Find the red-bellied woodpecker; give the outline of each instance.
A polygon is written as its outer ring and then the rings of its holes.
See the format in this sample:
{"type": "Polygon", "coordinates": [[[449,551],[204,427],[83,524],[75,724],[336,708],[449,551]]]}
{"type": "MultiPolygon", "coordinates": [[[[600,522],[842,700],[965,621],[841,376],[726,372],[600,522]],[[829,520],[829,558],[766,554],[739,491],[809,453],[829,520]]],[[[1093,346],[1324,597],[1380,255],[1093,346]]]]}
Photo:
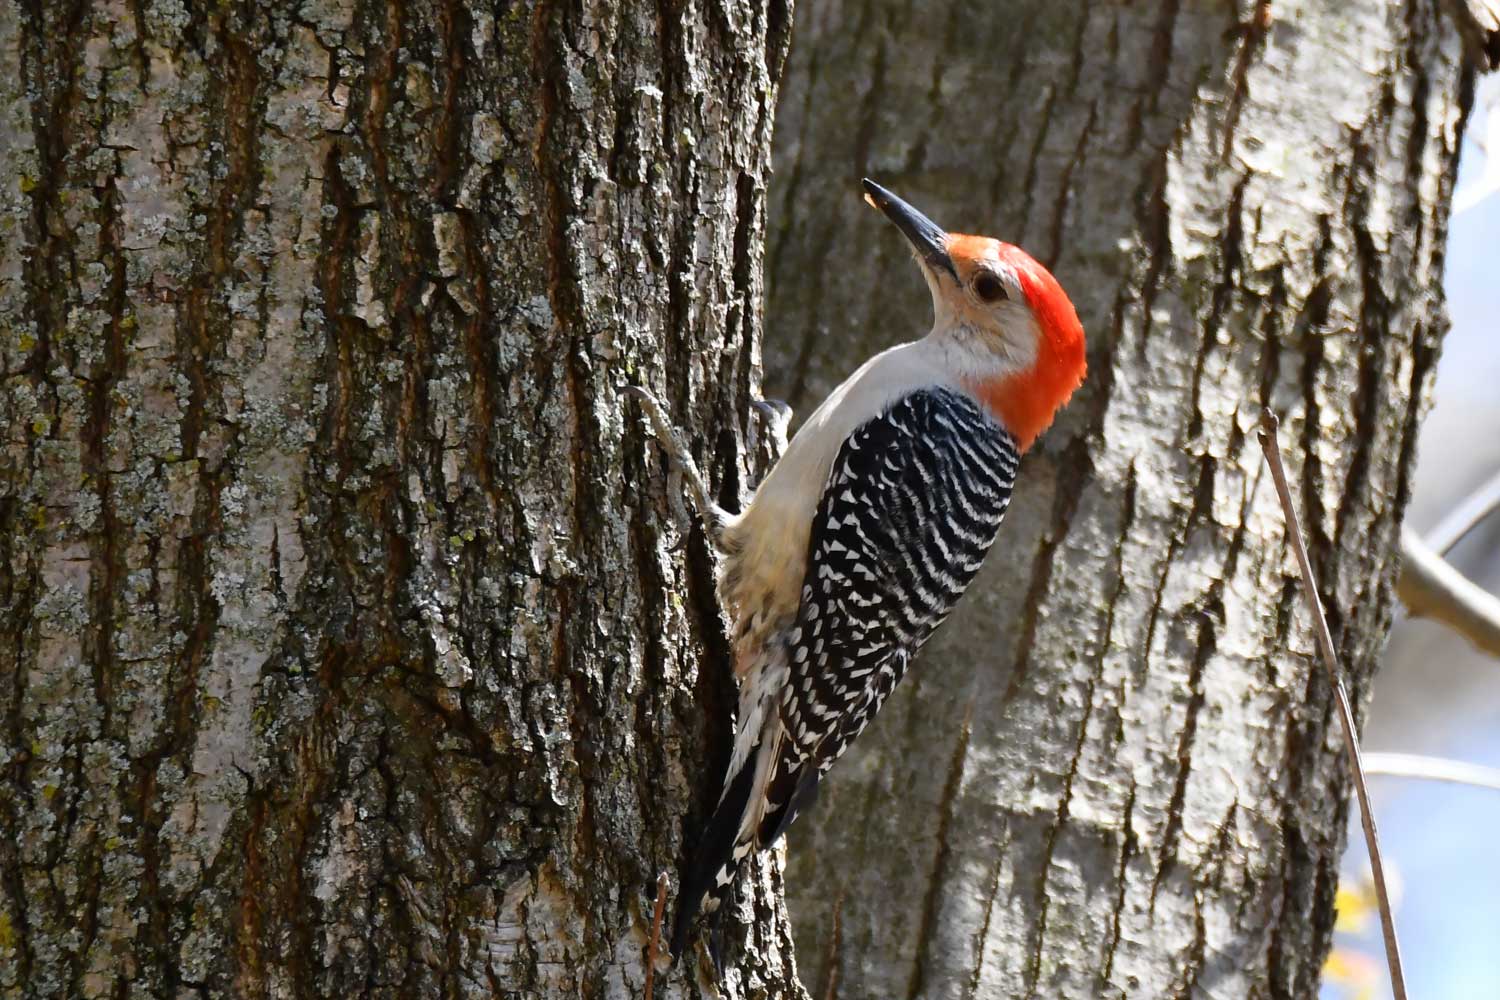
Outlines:
{"type": "Polygon", "coordinates": [[[718,908],[746,855],[772,845],[814,797],[819,780],[872,719],[910,663],[971,582],[999,528],[1023,454],[1081,383],[1086,370],[1084,334],[1070,300],[1049,271],[1018,247],[984,237],[948,234],[899,197],[866,179],[866,200],[883,212],[910,241],[933,297],[934,327],[924,338],[886,350],[864,364],[825,400],[799,430],[741,515],[730,515],[712,504],[699,476],[655,400],[637,391],[657,433],[681,464],[711,540],[721,554],[719,593],[732,618],[739,710],[731,759],[719,800],[678,894],[671,953],[681,954],[696,912],[718,908]]]}

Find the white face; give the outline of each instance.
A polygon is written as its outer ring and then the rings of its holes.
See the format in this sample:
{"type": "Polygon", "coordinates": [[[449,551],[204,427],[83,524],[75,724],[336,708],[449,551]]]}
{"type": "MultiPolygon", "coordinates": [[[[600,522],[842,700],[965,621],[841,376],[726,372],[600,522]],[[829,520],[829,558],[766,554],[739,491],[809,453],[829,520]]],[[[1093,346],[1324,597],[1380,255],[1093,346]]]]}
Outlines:
{"type": "MultiPolygon", "coordinates": [[[[958,281],[946,271],[935,271],[922,261],[922,271],[932,293],[934,305],[933,337],[951,343],[953,349],[972,358],[972,365],[987,375],[1003,375],[1032,369],[1037,360],[1040,330],[1012,267],[999,260],[992,247],[974,247],[982,253],[962,253],[968,245],[951,254],[958,281]]],[[[963,238],[964,243],[981,242],[972,238],[963,238]]]]}

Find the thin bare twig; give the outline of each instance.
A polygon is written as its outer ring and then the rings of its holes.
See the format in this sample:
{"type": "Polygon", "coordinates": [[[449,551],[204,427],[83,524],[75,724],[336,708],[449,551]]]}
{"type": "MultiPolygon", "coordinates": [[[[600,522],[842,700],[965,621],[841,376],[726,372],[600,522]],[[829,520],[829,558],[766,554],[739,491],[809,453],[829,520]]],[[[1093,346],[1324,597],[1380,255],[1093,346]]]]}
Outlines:
{"type": "Polygon", "coordinates": [[[1378,842],[1373,812],[1369,800],[1353,716],[1340,672],[1331,636],[1314,581],[1311,565],[1302,537],[1300,523],[1289,489],[1277,437],[1279,422],[1270,409],[1262,409],[1259,437],[1284,512],[1289,540],[1296,556],[1302,578],[1305,599],[1315,625],[1315,632],[1336,701],[1351,777],[1356,790],[1381,920],[1392,991],[1395,1000],[1406,1000],[1407,996],[1398,945],[1378,842]]]}
{"type": "Polygon", "coordinates": [[[1392,752],[1372,752],[1364,754],[1364,762],[1367,775],[1375,775],[1424,779],[1500,791],[1500,769],[1467,762],[1416,754],[1392,752]]]}
{"type": "Polygon", "coordinates": [[[1446,556],[1455,544],[1490,514],[1500,508],[1500,470],[1452,509],[1424,538],[1424,542],[1439,555],[1446,556]]]}
{"type": "Polygon", "coordinates": [[[669,877],[667,871],[662,871],[657,878],[657,894],[654,907],[652,929],[647,952],[646,975],[642,1000],[653,1000],[655,971],[660,941],[660,933],[663,920],[669,883],[669,877]]]}
{"type": "Polygon", "coordinates": [[[832,928],[825,963],[828,973],[827,984],[824,993],[824,1000],[836,1000],[839,980],[839,954],[842,942],[841,912],[845,894],[841,890],[835,900],[832,915],[832,928]]]}
{"type": "Polygon", "coordinates": [[[1441,622],[1465,638],[1482,652],[1500,659],[1500,599],[1475,584],[1444,559],[1412,531],[1404,528],[1402,535],[1403,566],[1398,583],[1398,595],[1410,615],[1441,622]]]}

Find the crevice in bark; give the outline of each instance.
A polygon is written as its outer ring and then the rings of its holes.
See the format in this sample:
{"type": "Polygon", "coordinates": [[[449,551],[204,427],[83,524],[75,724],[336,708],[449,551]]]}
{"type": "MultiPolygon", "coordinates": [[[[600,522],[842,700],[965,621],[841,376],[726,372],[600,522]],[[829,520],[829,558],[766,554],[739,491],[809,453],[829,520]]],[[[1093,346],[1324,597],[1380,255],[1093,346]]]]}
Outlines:
{"type": "Polygon", "coordinates": [[[1158,853],[1159,858],[1148,898],[1148,913],[1154,914],[1161,885],[1179,863],[1177,849],[1182,827],[1187,785],[1193,766],[1193,750],[1200,717],[1206,698],[1203,682],[1204,671],[1217,646],[1217,622],[1222,619],[1223,608],[1210,606],[1199,612],[1197,636],[1187,684],[1189,697],[1178,737],[1175,761],[1177,772],[1168,806],[1164,831],[1158,853]]]}
{"type": "Polygon", "coordinates": [[[1088,115],[1071,156],[1063,167],[1058,184],[1058,193],[1054,203],[1050,231],[1051,250],[1043,261],[1049,269],[1055,268],[1064,246],[1064,226],[1074,172],[1084,161],[1096,120],[1097,105],[1091,104],[1088,115]]]}
{"type": "Polygon", "coordinates": [[[1021,186],[1021,206],[1018,216],[1020,223],[1019,233],[1016,242],[1023,246],[1027,244],[1034,203],[1037,191],[1039,167],[1046,139],[1050,130],[1053,112],[1056,102],[1056,94],[1054,88],[1048,87],[1040,112],[1036,117],[1036,133],[1028,153],[1021,186]]]}
{"type": "MultiPolygon", "coordinates": [[[[937,827],[936,850],[928,883],[928,892],[923,902],[917,937],[917,954],[921,955],[933,932],[941,890],[950,875],[948,861],[951,850],[949,843],[950,829],[963,778],[971,731],[971,715],[966,713],[955,742],[939,804],[939,822],[937,827]]],[[[925,972],[924,963],[919,960],[912,969],[912,977],[906,988],[907,1000],[916,1000],[923,995],[925,972]]]]}
{"type": "Polygon", "coordinates": [[[965,1000],[975,1000],[984,974],[986,949],[989,938],[993,909],[1001,884],[1001,873],[1005,860],[1004,846],[1009,836],[1002,836],[996,850],[988,880],[986,884],[983,903],[985,916],[974,937],[972,951],[974,960],[965,995],[965,1000]]]}
{"type": "Polygon", "coordinates": [[[868,86],[856,115],[859,123],[853,138],[852,156],[856,174],[861,177],[869,176],[871,172],[870,158],[872,142],[877,125],[877,117],[882,102],[885,97],[885,76],[888,57],[889,35],[887,31],[881,31],[869,77],[868,86]]]}
{"type": "MultiPolygon", "coordinates": [[[[1166,196],[1169,162],[1172,154],[1169,147],[1154,161],[1139,215],[1139,226],[1142,236],[1146,270],[1141,282],[1140,296],[1142,329],[1137,340],[1136,363],[1145,363],[1155,317],[1154,306],[1163,276],[1167,273],[1173,259],[1171,243],[1171,209],[1166,196]]],[[[1123,313],[1128,300],[1116,307],[1123,313]]],[[[1113,325],[1118,328],[1120,320],[1113,325]]]]}
{"type": "Polygon", "coordinates": [[[1139,849],[1132,826],[1137,790],[1136,783],[1132,777],[1123,812],[1121,844],[1115,873],[1116,891],[1112,906],[1109,937],[1105,947],[1103,960],[1096,986],[1097,993],[1102,996],[1107,985],[1111,980],[1117,951],[1121,937],[1121,925],[1126,903],[1128,865],[1139,849]]]}
{"type": "Polygon", "coordinates": [[[1082,491],[1079,486],[1088,474],[1090,463],[1081,440],[1076,440],[1057,459],[1058,478],[1048,529],[1040,541],[1038,554],[1034,562],[1016,646],[1018,653],[1001,703],[1010,702],[1018,694],[1030,666],[1035,635],[1038,627],[1037,613],[1043,603],[1042,598],[1050,585],[1054,563],[1052,555],[1062,541],[1066,527],[1076,510],[1082,491]]]}
{"type": "Polygon", "coordinates": [[[1271,0],[1255,0],[1255,5],[1248,20],[1235,29],[1241,40],[1230,80],[1230,88],[1224,120],[1221,158],[1225,165],[1229,163],[1233,149],[1235,134],[1244,105],[1249,95],[1249,75],[1256,51],[1264,44],[1272,23],[1273,15],[1271,0]]]}
{"type": "Polygon", "coordinates": [[[1204,434],[1202,397],[1204,369],[1208,358],[1217,351],[1216,338],[1223,326],[1225,319],[1241,292],[1244,230],[1244,193],[1252,176],[1246,172],[1233,188],[1226,214],[1224,234],[1217,248],[1220,254],[1220,279],[1215,286],[1208,314],[1204,321],[1203,348],[1196,355],[1187,414],[1188,418],[1186,433],[1189,442],[1197,441],[1204,434]]]}
{"type": "Polygon", "coordinates": [[[1077,776],[1088,738],[1089,723],[1095,706],[1096,681],[1092,677],[1086,682],[1083,715],[1077,726],[1077,742],[1067,770],[1063,777],[1056,815],[1047,832],[1038,865],[1032,903],[1035,920],[1030,936],[1024,979],[1027,998],[1038,997],[1042,966],[1042,949],[1047,938],[1048,918],[1051,902],[1047,891],[1058,835],[1068,822],[1070,811],[1073,783],[1077,776]]]}

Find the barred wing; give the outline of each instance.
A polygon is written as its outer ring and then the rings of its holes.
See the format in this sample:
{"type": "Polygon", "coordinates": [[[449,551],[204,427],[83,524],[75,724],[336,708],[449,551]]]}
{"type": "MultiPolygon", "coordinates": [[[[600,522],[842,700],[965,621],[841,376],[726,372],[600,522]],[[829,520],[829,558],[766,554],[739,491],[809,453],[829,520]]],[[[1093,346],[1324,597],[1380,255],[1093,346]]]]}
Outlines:
{"type": "Polygon", "coordinates": [[[760,844],[771,844],[812,797],[818,780],[868,724],[903,675],[911,658],[944,620],[975,575],[999,528],[1017,471],[1019,454],[1011,436],[964,394],[942,388],[920,390],[902,398],[852,432],[837,456],[814,519],[798,617],[785,638],[791,678],[782,692],[780,715],[786,734],[776,772],[768,788],[769,809],[761,826],[760,844]]]}

